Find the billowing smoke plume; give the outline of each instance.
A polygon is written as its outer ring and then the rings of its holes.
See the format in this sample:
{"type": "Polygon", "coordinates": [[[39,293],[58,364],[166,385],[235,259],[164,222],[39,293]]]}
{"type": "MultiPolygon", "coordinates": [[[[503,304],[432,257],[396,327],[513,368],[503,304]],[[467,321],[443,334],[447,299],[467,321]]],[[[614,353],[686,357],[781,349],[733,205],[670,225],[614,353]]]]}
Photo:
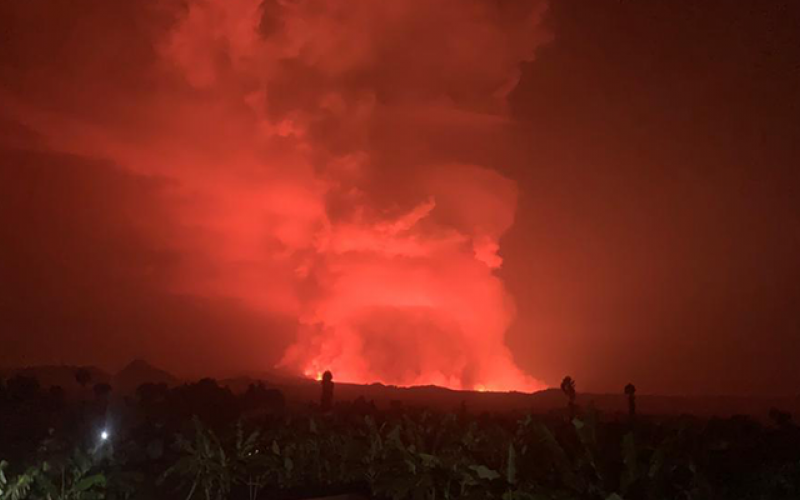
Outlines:
{"type": "MultiPolygon", "coordinates": [[[[498,276],[500,239],[513,223],[517,196],[515,183],[467,154],[475,141],[491,141],[505,133],[507,95],[517,82],[519,66],[546,37],[539,23],[546,5],[536,0],[191,0],[184,5],[163,4],[128,17],[147,26],[137,53],[124,43],[119,58],[142,56],[133,84],[110,72],[105,82],[92,55],[72,69],[66,92],[93,94],[109,104],[74,110],[67,106],[40,106],[12,90],[4,95],[17,119],[42,135],[51,147],[71,153],[108,158],[134,172],[171,179],[167,196],[174,227],[161,236],[181,257],[167,281],[174,292],[236,298],[254,309],[297,317],[299,332],[280,364],[312,376],[330,368],[338,380],[400,384],[436,384],[457,388],[534,390],[540,384],[517,369],[503,340],[514,315],[514,304],[498,276]]],[[[86,25],[87,50],[103,53],[105,31],[86,25]]],[[[101,53],[95,59],[105,61],[115,56],[101,53]]]]}

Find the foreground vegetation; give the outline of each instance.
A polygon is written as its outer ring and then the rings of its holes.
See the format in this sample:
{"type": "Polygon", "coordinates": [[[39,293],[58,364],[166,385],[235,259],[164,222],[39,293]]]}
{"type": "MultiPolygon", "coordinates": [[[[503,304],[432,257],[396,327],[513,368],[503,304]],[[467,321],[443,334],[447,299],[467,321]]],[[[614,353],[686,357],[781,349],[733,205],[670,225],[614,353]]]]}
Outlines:
{"type": "Polygon", "coordinates": [[[659,421],[635,416],[604,416],[576,408],[571,397],[568,415],[471,415],[466,408],[445,415],[418,409],[379,411],[368,402],[340,403],[324,414],[317,408],[285,410],[280,394],[257,385],[238,397],[208,380],[171,390],[151,384],[141,387],[136,396],[113,405],[107,390],[90,400],[67,404],[57,392],[14,388],[4,391],[0,421],[0,456],[9,460],[0,463],[0,499],[232,499],[303,498],[348,492],[381,499],[674,499],[800,499],[800,431],[786,414],[774,413],[774,424],[766,426],[745,417],[705,420],[686,418],[659,421]]]}

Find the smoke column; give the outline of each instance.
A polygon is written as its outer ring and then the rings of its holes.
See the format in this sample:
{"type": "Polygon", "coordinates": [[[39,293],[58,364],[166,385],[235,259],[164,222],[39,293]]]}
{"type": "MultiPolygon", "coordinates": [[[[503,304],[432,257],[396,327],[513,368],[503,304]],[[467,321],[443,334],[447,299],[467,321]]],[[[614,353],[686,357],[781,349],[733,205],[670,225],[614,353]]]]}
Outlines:
{"type": "MultiPolygon", "coordinates": [[[[254,308],[297,318],[297,336],[279,364],[313,377],[328,369],[341,381],[436,385],[479,390],[534,390],[542,385],[516,367],[503,338],[515,314],[515,305],[495,271],[501,267],[500,239],[514,222],[517,185],[491,166],[451,152],[460,144],[501,137],[509,123],[505,99],[517,82],[520,63],[533,58],[535,48],[548,39],[540,21],[547,5],[537,0],[347,0],[192,0],[184,4],[161,3],[131,17],[142,24],[147,41],[140,47],[143,61],[135,89],[112,78],[87,59],[75,66],[71,90],[95,94],[105,101],[88,112],[63,106],[45,106],[11,93],[3,95],[18,119],[47,139],[49,146],[67,152],[106,158],[135,172],[169,179],[168,203],[175,226],[160,236],[182,257],[167,280],[174,292],[231,297],[254,308]]],[[[102,41],[87,27],[86,39],[102,41]]]]}

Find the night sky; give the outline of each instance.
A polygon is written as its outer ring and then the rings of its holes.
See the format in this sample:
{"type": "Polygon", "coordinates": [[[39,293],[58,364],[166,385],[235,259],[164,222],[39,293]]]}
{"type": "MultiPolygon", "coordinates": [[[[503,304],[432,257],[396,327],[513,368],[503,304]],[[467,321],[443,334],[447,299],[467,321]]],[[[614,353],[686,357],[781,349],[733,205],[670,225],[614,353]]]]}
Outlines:
{"type": "Polygon", "coordinates": [[[788,1],[481,0],[325,1],[298,0],[112,1],[8,0],[0,9],[0,366],[89,363],[112,371],[139,357],[186,377],[279,368],[311,376],[330,368],[338,381],[441,385],[469,389],[532,390],[554,385],[569,373],[583,390],[618,392],[632,380],[643,394],[799,394],[800,379],[800,3],[788,1]]]}

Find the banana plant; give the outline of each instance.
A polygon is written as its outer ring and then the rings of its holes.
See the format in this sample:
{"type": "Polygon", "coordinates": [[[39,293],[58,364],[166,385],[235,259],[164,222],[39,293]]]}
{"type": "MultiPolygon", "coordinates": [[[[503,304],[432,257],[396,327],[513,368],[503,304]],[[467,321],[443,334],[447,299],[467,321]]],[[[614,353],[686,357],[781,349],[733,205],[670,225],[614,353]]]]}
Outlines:
{"type": "Polygon", "coordinates": [[[5,473],[8,464],[4,461],[0,463],[0,500],[22,500],[30,497],[45,500],[97,500],[105,498],[106,488],[106,479],[103,473],[95,471],[90,457],[77,450],[69,461],[54,465],[46,461],[37,466],[28,468],[25,472],[9,480],[5,473]]]}
{"type": "Polygon", "coordinates": [[[36,475],[37,489],[42,491],[46,500],[99,500],[105,498],[107,484],[105,475],[101,472],[93,471],[93,465],[89,456],[77,451],[68,465],[62,465],[58,467],[53,467],[45,461],[41,467],[41,473],[36,475]]]}
{"type": "Polygon", "coordinates": [[[29,468],[26,472],[12,477],[6,476],[6,470],[9,464],[5,461],[0,461],[0,500],[23,500],[27,498],[31,490],[38,472],[35,468],[29,468]]]}
{"type": "Polygon", "coordinates": [[[172,476],[179,476],[182,488],[189,487],[186,499],[190,500],[198,489],[203,493],[205,500],[224,500],[230,492],[233,481],[231,462],[221,443],[214,432],[206,427],[195,417],[193,421],[194,431],[194,439],[190,440],[178,435],[177,446],[182,455],[162,476],[161,482],[172,476]]]}
{"type": "Polygon", "coordinates": [[[249,500],[257,500],[259,493],[269,484],[269,470],[270,462],[259,430],[255,430],[246,434],[240,420],[236,425],[235,440],[231,456],[232,479],[234,483],[247,486],[249,500]]]}

